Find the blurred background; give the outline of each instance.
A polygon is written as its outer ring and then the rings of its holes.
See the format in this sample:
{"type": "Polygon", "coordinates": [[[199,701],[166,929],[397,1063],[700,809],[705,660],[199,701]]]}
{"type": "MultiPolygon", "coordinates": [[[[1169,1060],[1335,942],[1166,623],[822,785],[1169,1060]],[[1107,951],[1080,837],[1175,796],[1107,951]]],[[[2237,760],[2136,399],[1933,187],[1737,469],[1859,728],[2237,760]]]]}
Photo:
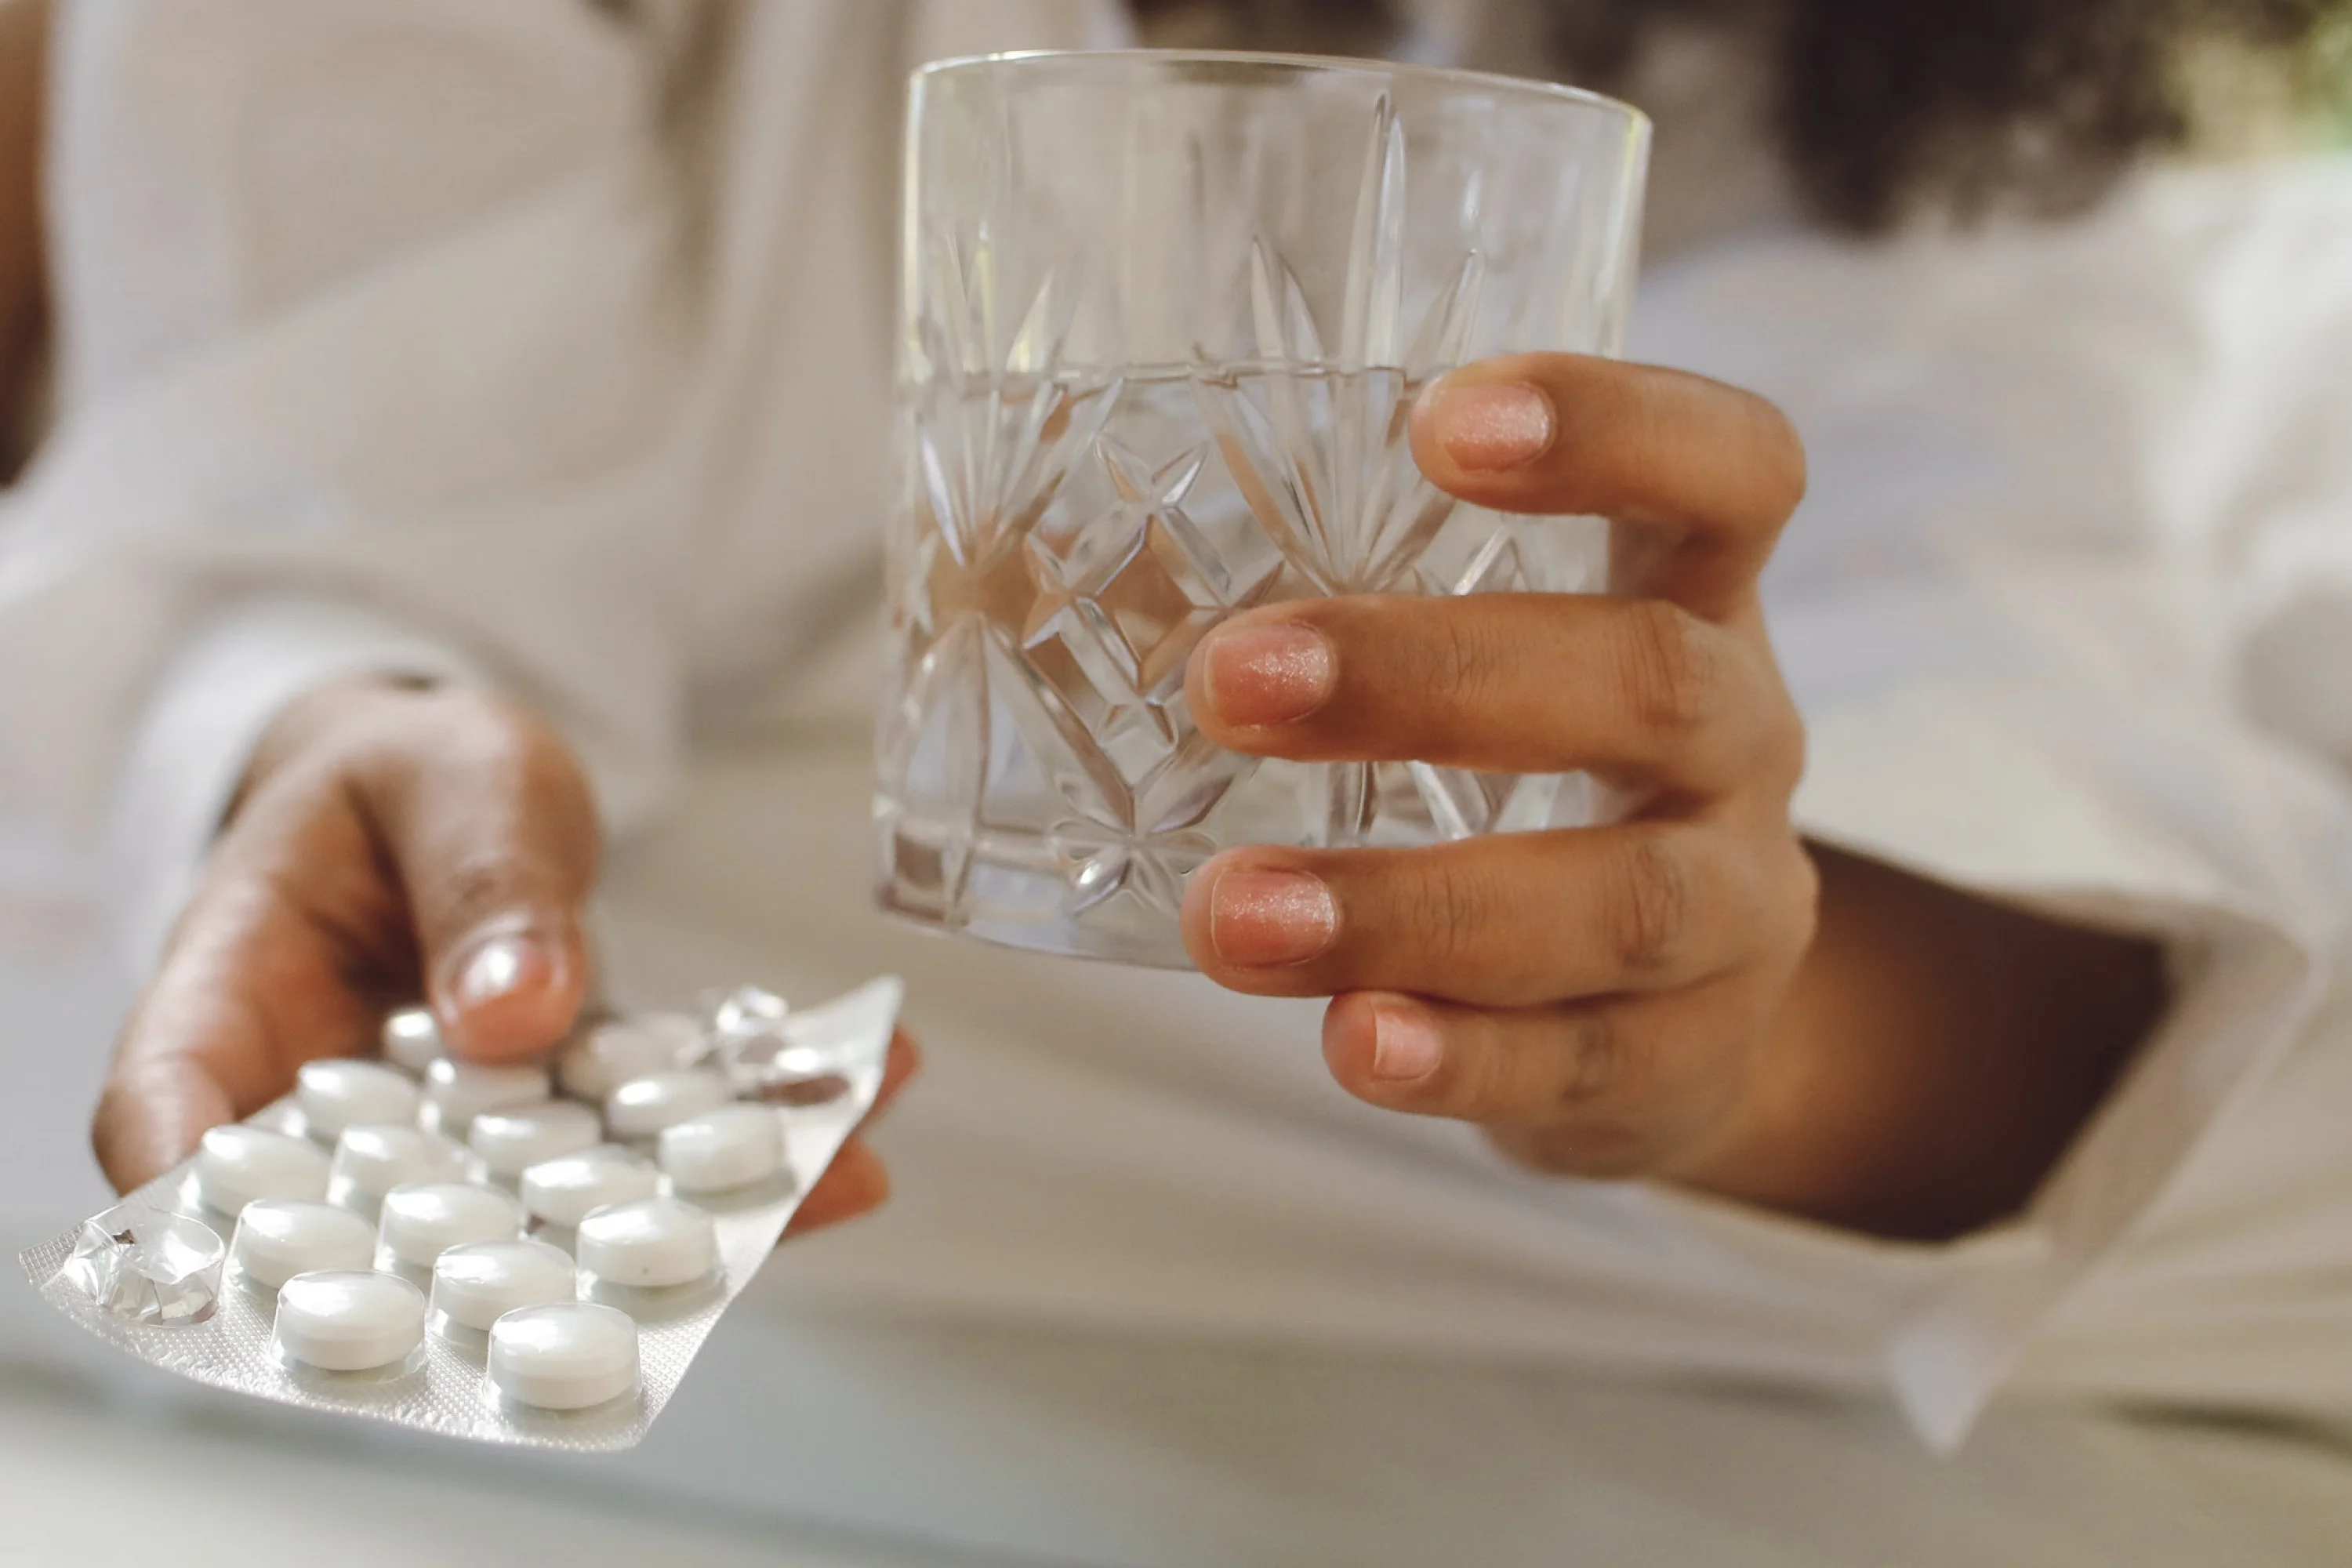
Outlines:
{"type": "MultiPolygon", "coordinates": [[[[900,1203],[851,1232],[795,1245],[727,1316],[646,1444],[634,1454],[594,1460],[476,1449],[216,1395],[129,1361],[79,1334],[13,1279],[0,1289],[0,1563],[100,1564],[772,1563],[824,1568],[1026,1563],[1160,1568],[1213,1563],[1508,1564],[2073,1568],[2352,1563],[2352,1428],[2325,1423],[2033,1403],[1998,1405],[1956,1458],[1928,1453],[1887,1399],[1576,1370],[1530,1359],[1402,1354],[1200,1333],[1151,1321],[1152,1247],[1182,1247],[1181,1231],[1090,1255],[1104,1274],[1130,1270],[1139,1308],[1127,1324],[950,1308],[908,1294],[839,1289],[901,1234],[984,1254],[992,1238],[955,1237],[923,1195],[955,1173],[954,1150],[894,1149],[887,1129],[877,1142],[900,1169],[900,1203]]],[[[1037,959],[929,941],[871,912],[864,835],[761,832],[783,799],[815,821],[858,823],[869,793],[862,730],[835,729],[813,768],[805,729],[703,747],[658,824],[618,851],[604,880],[599,922],[617,1001],[673,1005],[706,985],[755,981],[799,996],[822,995],[886,968],[909,976],[915,1029],[934,1040],[1016,1037],[1044,994],[1112,1034],[1121,1019],[1204,1006],[1211,1024],[1239,1019],[1155,976],[1111,981],[1037,959]]],[[[0,1247],[14,1253],[108,1204],[87,1131],[110,1046],[135,992],[85,866],[0,800],[0,1247]]],[[[1307,3],[1255,6],[1264,41],[1373,46],[1372,9],[1307,3]]],[[[1691,118],[1732,115],[1740,97],[1673,51],[1649,87],[1691,118]]],[[[1,47],[0,142],[39,111],[26,49],[1,47]]],[[[976,1049],[961,1068],[943,1060],[926,1093],[984,1093],[1019,1054],[976,1049]]],[[[42,426],[37,378],[0,410],[0,472],[42,426]]],[[[1211,37],[1207,5],[1153,5],[1167,42],[1211,37]]],[[[1725,217],[1667,197],[1654,221],[1667,238],[1725,217]]],[[[23,237],[0,235],[0,300],[30,262],[23,237]]],[[[23,40],[38,7],[0,0],[0,39],[23,40]]],[[[1121,1194],[1076,1193],[1069,1223],[1115,1211],[1121,1194]]],[[[0,354],[37,340],[38,320],[0,320],[0,354]]],[[[1739,163],[1741,197],[1769,212],[1770,178],[1739,163]]],[[[1027,1175],[1041,1191],[1081,1187],[1042,1155],[1027,1175]]],[[[1638,5],[1594,6],[1596,49],[1638,5]]],[[[1854,174],[1843,195],[1862,216],[1882,192],[1854,174]]],[[[1276,1020],[1311,1042],[1311,1006],[1276,1020]]],[[[1328,1090],[1305,1049],[1292,1077],[1328,1090]]],[[[1677,4],[1676,17],[1737,9],[1677,4]]]]}

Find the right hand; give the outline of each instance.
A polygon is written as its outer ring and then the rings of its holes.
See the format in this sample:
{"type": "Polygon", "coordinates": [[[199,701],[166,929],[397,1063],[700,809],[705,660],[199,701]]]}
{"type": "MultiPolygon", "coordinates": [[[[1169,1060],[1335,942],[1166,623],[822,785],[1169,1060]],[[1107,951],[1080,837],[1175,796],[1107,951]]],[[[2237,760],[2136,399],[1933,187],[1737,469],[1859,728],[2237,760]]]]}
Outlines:
{"type": "MultiPolygon", "coordinates": [[[[601,831],[581,767],[558,736],[522,710],[473,691],[360,684],[324,688],[289,707],[267,734],[156,975],[124,1027],[93,1124],[93,1146],[110,1181],[128,1192],[187,1156],[209,1127],[249,1115],[289,1089],[303,1061],[373,1053],[385,1011],[423,994],[454,1052],[478,1061],[512,1060],[548,1049],[568,1034],[587,993],[591,968],[579,911],[595,879],[601,831]]],[[[871,1150],[853,1137],[794,1216],[795,1232],[852,1217],[881,1203],[887,1181],[871,1150]]],[[[910,1040],[895,1038],[881,1098],[886,1101],[916,1065],[910,1040]]]]}

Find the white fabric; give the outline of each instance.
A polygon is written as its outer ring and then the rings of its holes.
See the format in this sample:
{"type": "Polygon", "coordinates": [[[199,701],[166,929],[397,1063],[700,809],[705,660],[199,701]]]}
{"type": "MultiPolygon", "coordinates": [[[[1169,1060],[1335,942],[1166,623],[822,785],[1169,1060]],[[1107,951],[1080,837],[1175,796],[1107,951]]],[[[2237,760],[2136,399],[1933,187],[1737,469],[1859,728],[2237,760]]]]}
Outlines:
{"type": "Polygon", "coordinates": [[[190,893],[247,763],[271,721],[294,699],[331,680],[390,676],[441,683],[483,683],[484,676],[450,645],[337,600],[254,599],[206,626],[179,650],[149,700],[147,715],[127,761],[111,833],[121,855],[122,942],[128,955],[142,968],[152,962],[190,893]]]}
{"type": "MultiPolygon", "coordinates": [[[[2352,170],[2318,164],[2153,178],[2081,224],[1873,248],[1770,231],[1681,259],[1652,280],[1636,332],[1641,353],[1744,381],[1784,401],[1812,444],[1816,486],[1771,581],[1777,628],[1816,747],[1801,808],[1813,831],[1970,887],[2167,941],[2181,1000],[2145,1058],[2022,1221],[1946,1248],[1885,1246],[1647,1189],[1551,1184],[1501,1167],[1463,1129],[1379,1117],[1319,1079],[1307,1012],[1213,994],[1202,983],[928,948],[919,1012],[946,1047],[898,1136],[905,1218],[833,1255],[843,1289],[1019,1310],[1889,1386],[1931,1441],[1954,1443],[2002,1380],[2106,1394],[2351,1409],[2352,1024],[2327,1011],[2351,880],[2340,685],[2308,673],[2341,663],[2351,505],[2352,170]]],[[[0,803],[89,839],[111,775],[180,804],[126,815],[151,892],[223,795],[234,744],[191,766],[169,736],[236,736],[301,681],[360,668],[477,671],[546,710],[581,746],[615,826],[642,821],[677,773],[691,725],[863,714],[877,517],[885,504],[898,77],[923,49],[1101,41],[1117,24],[1106,5],[835,0],[719,7],[445,0],[96,0],[66,13],[58,96],[64,425],[0,527],[0,803]]],[[[804,891],[800,867],[859,854],[856,752],[812,746],[731,817],[707,896],[752,865],[804,891]]],[[[845,934],[861,872],[764,929],[782,965],[870,956],[845,934]]]]}
{"type": "MultiPolygon", "coordinates": [[[[336,1564],[733,1563],[704,1529],[773,1561],[805,1544],[875,1568],[1051,1563],[1131,1568],[1275,1562],[1368,1568],[1691,1568],[1691,1564],[1813,1568],[2201,1568],[2213,1563],[2337,1568],[2352,1528],[2352,1451],[2342,1436],[2078,1408],[1994,1408],[1953,1459],[1921,1452],[1884,1402],[1713,1388],[1408,1341],[1364,1348],[1171,1335],[1152,1320],[1097,1334],[991,1312],[877,1311],[853,1255],[922,1251],[962,1283],[968,1259],[1005,1271],[1112,1239],[1107,1268],[1148,1260],[1186,1309],[1215,1279],[1244,1295],[1223,1226],[1178,1227],[1192,1202],[1139,1202],[1129,1183],[1101,1194],[1093,1226],[1049,1252],[1037,1225],[1001,1249],[985,1236],[935,1236],[941,1221],[999,1229],[1033,1202],[1086,1189],[1055,1171],[980,1181],[935,1122],[971,1086],[992,1084],[1001,1043],[961,1026],[961,971],[919,969],[937,1079],[890,1129],[902,1199],[871,1221],[793,1246],[711,1339],[646,1447],[605,1462],[451,1444],[365,1422],[330,1422],[162,1376],[70,1327],[28,1289],[0,1290],[0,1447],[18,1497],[10,1540],[31,1563],[115,1561],[68,1537],[136,1477],[145,1514],[183,1523],[173,1563],[277,1563],[305,1544],[336,1564]],[[283,1506],[257,1542],[234,1511],[270,1488],[283,1506]],[[983,1204],[943,1202],[935,1173],[957,1169],[983,1204]]],[[[855,843],[809,865],[762,832],[752,865],[730,869],[724,848],[769,820],[779,791],[810,800],[799,753],[692,766],[681,813],[624,853],[610,891],[634,985],[673,995],[705,980],[761,973],[784,954],[808,966],[772,976],[814,990],[873,962],[965,963],[986,977],[987,955],[860,917],[853,941],[827,939],[866,874],[855,843]],[[767,887],[782,866],[802,896],[767,887]]],[[[0,963],[12,1033],[50,1047],[13,1064],[0,1110],[0,1233],[31,1237],[104,1204],[79,1121],[103,1064],[50,1043],[101,1038],[120,1004],[89,975],[0,963]]],[[[1237,1047],[1312,1064],[1313,1038],[1272,1017],[1237,1047]]],[[[854,807],[865,784],[855,735],[841,736],[834,795],[854,807]]],[[[1196,1044],[1160,1030],[1150,1046],[1179,1067],[1196,1044]]],[[[997,1131],[1051,1134],[1042,1106],[997,1131]]],[[[1310,1214],[1297,1238],[1328,1258],[1310,1214]]],[[[1034,975],[994,976],[1008,994],[1034,975]]]]}
{"type": "Polygon", "coordinates": [[[574,1456],[482,1449],[357,1422],[327,1422],[163,1378],[67,1328],[26,1290],[0,1295],[0,1320],[58,1352],[23,1375],[0,1353],[0,1456],[21,1499],[8,1538],[15,1561],[142,1568],[168,1528],[174,1568],[331,1562],[337,1568],[487,1568],[561,1563],[566,1568],[1192,1568],[1234,1563],[1422,1568],[2341,1568],[2352,1526],[2352,1456],[2326,1438],[2081,1409],[1994,1413],[1960,1457],[1945,1461],[1908,1445],[1890,1412],[1850,1402],[1407,1360],[800,1311],[730,1315],[642,1448],[585,1466],[574,1456]],[[120,1517],[131,1477],[142,1506],[117,1550],[88,1539],[92,1520],[120,1517]]]}
{"type": "MultiPolygon", "coordinates": [[[[2071,226],[1859,249],[1790,233],[1762,236],[1663,269],[1649,283],[1633,352],[1754,386],[1780,401],[1807,437],[1814,488],[1769,583],[1779,647],[1811,726],[1811,763],[1797,811],[1815,835],[2042,909],[2168,939],[2179,1002],[2137,1066],[2036,1202],[2004,1261],[1953,1276],[1898,1335],[1893,1366],[1915,1409],[1947,1412],[1944,1438],[2030,1338],[2026,1327],[2118,1256],[2198,1138],[2297,1040],[2328,1064],[2352,1055],[2352,1036],[2306,1028],[2345,950],[2352,839],[2337,737],[2306,699],[2352,651],[2352,618],[2305,619],[2316,637],[2294,660],[2251,659],[2277,608],[2339,592],[2352,542],[2352,389],[2342,374],[2352,328],[2352,163],[2262,171],[2212,170],[2153,177],[2094,217],[2071,226]],[[2274,562],[2291,552],[2306,561],[2300,600],[2279,592],[2274,562]]],[[[2305,1333],[2352,1321],[2352,1162],[2340,1154],[2316,1195],[2342,1229],[2304,1231],[2267,1268],[2303,1250],[2313,1288],[2305,1333]]],[[[2352,1363],[2340,1357],[2305,1399],[2352,1403],[2352,1363]]],[[[2200,1383],[2187,1358],[2160,1374],[2176,1394],[2200,1383]]],[[[2287,1387],[2305,1338],[2269,1377],[2273,1397],[2287,1387]]],[[[2113,1308],[2154,1306],[2109,1291],[2113,1308]]]]}
{"type": "MultiPolygon", "coordinates": [[[[604,904],[622,996],[652,1000],[750,973],[793,994],[824,994],[879,968],[908,977],[910,1022],[929,1046],[927,1074],[881,1130],[896,1194],[884,1216],[790,1256],[769,1285],[840,1304],[924,1310],[1508,1364],[1595,1361],[1650,1372],[1908,1391],[1906,1407],[1929,1433],[1949,1436],[2003,1373],[2018,1397],[2155,1398],[2339,1415],[2352,1412],[2352,1370],[2343,1355],[2352,1151],[2339,1133],[2352,1095],[2352,998],[2305,1031],[2277,1073],[2230,1078],[2241,1098],[2227,1118],[2182,1127],[2136,1083],[2111,1120],[2146,1140],[2076,1160],[2073,1204],[1949,1248],[1874,1243],[1643,1188],[1562,1185],[1496,1162],[1467,1129],[1385,1115],[1333,1090],[1319,1062],[1316,1005],[1237,998],[1192,975],[1134,973],[941,941],[866,909],[867,846],[841,830],[871,792],[866,738],[847,727],[697,766],[677,810],[614,861],[604,904]],[[2139,1188],[2194,1145],[2189,1171],[2153,1205],[2139,1188]],[[2093,1220],[2137,1226],[2127,1246],[2077,1229],[2093,1220]]],[[[2242,995],[2201,984],[2194,1002],[2224,1014],[2159,1043],[2170,1062],[2231,1076],[2231,1050],[2268,1037],[2229,1016],[2242,995]]]]}

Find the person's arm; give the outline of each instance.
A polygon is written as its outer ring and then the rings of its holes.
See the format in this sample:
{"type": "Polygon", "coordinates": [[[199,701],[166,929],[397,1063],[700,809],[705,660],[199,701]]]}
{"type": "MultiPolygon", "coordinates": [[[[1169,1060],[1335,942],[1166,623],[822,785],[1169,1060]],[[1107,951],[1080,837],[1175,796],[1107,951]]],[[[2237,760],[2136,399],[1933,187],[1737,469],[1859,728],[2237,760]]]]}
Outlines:
{"type": "Polygon", "coordinates": [[[1308,762],[1409,759],[1501,773],[1594,772],[1630,805],[1606,825],[1401,850],[1232,849],[1205,865],[1187,890],[1187,944],[1213,979],[1253,994],[1329,995],[1323,1051],[1338,1083],[1375,1106],[1475,1122],[1506,1151],[1547,1174],[1654,1182],[1643,1209],[1763,1269],[1933,1270],[1885,1342],[1888,1374],[1924,1436],[1955,1443],[2043,1324],[2133,1237],[2224,1115],[2261,1081],[2313,1014],[2344,907],[2347,804],[2339,786],[2178,678],[2084,654],[2115,605],[2087,593],[2052,637],[1961,574],[1877,602],[1859,584],[1843,618],[1784,615],[1777,630],[1803,648],[1813,682],[1801,724],[1755,583],[1801,489],[1802,458],[1784,420],[1763,402],[1718,384],[1644,367],[1538,354],[1473,366],[1436,384],[1415,415],[1415,453],[1433,483],[1494,510],[1616,518],[1620,595],[1331,600],[1261,607],[1211,632],[1194,653],[1187,693],[1205,731],[1243,751],[1308,762]]]}
{"type": "Polygon", "coordinates": [[[5,483],[26,455],[19,447],[36,391],[39,342],[46,313],[41,188],[42,129],[45,114],[48,0],[0,0],[0,483],[5,483]]]}
{"type": "Polygon", "coordinates": [[[1949,1239],[2019,1214],[2081,1131],[2161,1016],[2168,992],[2160,947],[2003,906],[1873,860],[1817,845],[1811,850],[1822,879],[1818,935],[1773,1024],[1736,1133],[1687,1182],[1715,1194],[1870,1234],[1922,1241],[1949,1239]]]}
{"type": "MultiPolygon", "coordinates": [[[[660,131],[667,41],[624,12],[562,0],[303,0],[299,5],[204,7],[132,0],[60,11],[51,167],[65,420],[0,542],[0,731],[16,803],[45,806],[58,837],[79,848],[96,801],[112,809],[117,886],[147,986],[123,1028],[91,1132],[105,1173],[127,1190],[187,1153],[204,1129],[284,1093],[302,1060],[369,1049],[385,1007],[423,995],[458,1053],[491,1059],[549,1048],[564,1035],[591,984],[582,914],[604,832],[644,809],[676,755],[682,674],[669,595],[683,502],[664,481],[701,298],[677,239],[694,203],[660,131]]],[[[854,1144],[799,1213],[801,1230],[847,1217],[880,1201],[880,1167],[854,1144]]]]}

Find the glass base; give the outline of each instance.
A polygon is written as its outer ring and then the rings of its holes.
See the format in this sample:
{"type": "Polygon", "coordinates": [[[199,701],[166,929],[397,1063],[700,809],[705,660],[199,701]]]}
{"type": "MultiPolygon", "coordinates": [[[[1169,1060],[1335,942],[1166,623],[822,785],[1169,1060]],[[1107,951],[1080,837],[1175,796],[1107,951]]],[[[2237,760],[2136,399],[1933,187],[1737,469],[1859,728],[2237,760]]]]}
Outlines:
{"type": "Polygon", "coordinates": [[[1044,916],[1025,918],[1014,912],[987,913],[957,909],[935,891],[886,876],[876,888],[877,907],[892,919],[939,935],[971,938],[999,947],[1057,956],[1174,971],[1196,969],[1171,919],[1154,913],[1148,921],[1107,926],[1091,919],[1057,918],[1050,901],[1044,916]]]}
{"type": "Polygon", "coordinates": [[[1014,922],[982,921],[952,926],[931,914],[912,910],[893,903],[886,891],[877,892],[877,907],[888,919],[936,936],[971,939],[994,947],[1055,957],[1175,972],[1197,972],[1197,966],[1180,942],[1122,944],[1104,942],[1087,934],[1082,942],[1070,942],[1068,931],[1014,922]]]}
{"type": "Polygon", "coordinates": [[[1264,764],[1254,765],[1198,828],[1119,840],[1079,821],[1041,829],[976,823],[969,810],[928,810],[886,790],[876,798],[877,902],[887,914],[919,926],[1014,949],[1170,970],[1196,968],[1182,942],[1179,915],[1189,877],[1225,845],[1299,843],[1310,847],[1419,847],[1468,837],[1454,798],[1465,794],[1476,802],[1480,830],[1507,833],[1585,826],[1595,820],[1591,781],[1581,775],[1475,775],[1412,764],[1264,764]],[[1299,823],[1318,820],[1356,831],[1299,832],[1299,823]]]}

